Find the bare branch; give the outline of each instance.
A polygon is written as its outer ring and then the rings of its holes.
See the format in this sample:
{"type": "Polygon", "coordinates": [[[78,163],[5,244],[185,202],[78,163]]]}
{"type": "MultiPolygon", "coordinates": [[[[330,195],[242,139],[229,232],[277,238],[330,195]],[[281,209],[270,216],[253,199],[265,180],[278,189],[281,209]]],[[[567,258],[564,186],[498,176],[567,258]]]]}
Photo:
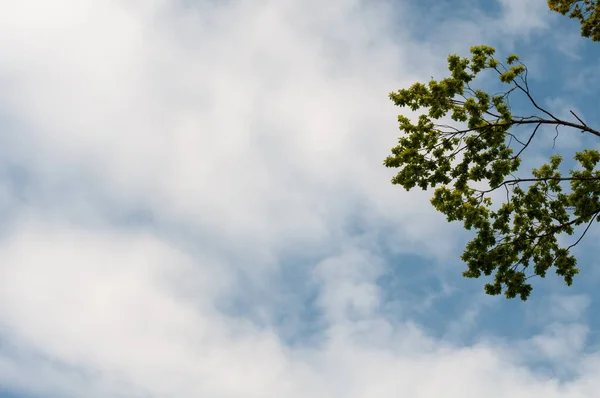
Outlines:
{"type": "Polygon", "coordinates": [[[582,125],[583,125],[587,127],[586,123],[581,120],[571,109],[570,112],[582,125]]]}
{"type": "Polygon", "coordinates": [[[522,153],[529,145],[534,137],[538,130],[541,125],[541,122],[538,122],[538,123],[534,129],[528,140],[517,154],[512,158],[514,159],[518,158],[522,153]]]}
{"type": "Polygon", "coordinates": [[[558,137],[559,136],[558,125],[556,125],[555,128],[556,133],[553,139],[553,144],[552,148],[554,149],[556,144],[556,140],[558,137]]]}
{"type": "Polygon", "coordinates": [[[568,250],[577,245],[581,241],[588,231],[590,227],[595,220],[595,219],[600,212],[600,210],[599,210],[595,212],[587,224],[587,225],[584,231],[581,235],[577,240],[577,241],[570,245],[567,249],[568,250]]]}

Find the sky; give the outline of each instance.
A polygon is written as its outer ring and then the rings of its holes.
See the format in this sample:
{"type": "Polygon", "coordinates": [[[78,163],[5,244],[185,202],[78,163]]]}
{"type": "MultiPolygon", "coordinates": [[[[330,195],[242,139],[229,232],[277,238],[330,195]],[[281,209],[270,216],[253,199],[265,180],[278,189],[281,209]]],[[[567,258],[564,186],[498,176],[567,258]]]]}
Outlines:
{"type": "MultiPolygon", "coordinates": [[[[471,45],[488,44],[497,48],[499,56],[517,52],[529,68],[531,86],[542,103],[561,115],[573,109],[590,124],[599,124],[596,100],[600,46],[580,37],[577,23],[549,12],[544,0],[452,1],[318,0],[0,0],[0,398],[102,397],[311,398],[329,397],[592,398],[600,388],[600,322],[594,318],[600,278],[595,231],[576,249],[581,273],[569,289],[555,274],[534,282],[533,296],[526,303],[483,294],[484,280],[464,280],[459,257],[470,235],[430,207],[431,192],[411,191],[389,184],[394,171],[381,165],[399,137],[396,109],[387,94],[418,81],[445,77],[447,54],[466,55],[471,45]]],[[[553,148],[542,141],[527,167],[539,166],[553,150],[570,151],[597,143],[564,131],[553,148]]]]}

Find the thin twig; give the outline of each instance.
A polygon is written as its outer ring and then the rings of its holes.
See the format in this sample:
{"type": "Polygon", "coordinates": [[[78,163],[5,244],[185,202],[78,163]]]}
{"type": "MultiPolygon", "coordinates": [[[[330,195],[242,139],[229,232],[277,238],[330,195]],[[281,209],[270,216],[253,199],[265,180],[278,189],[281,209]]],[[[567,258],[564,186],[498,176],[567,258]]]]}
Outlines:
{"type": "Polygon", "coordinates": [[[587,127],[586,123],[581,120],[571,109],[570,112],[582,125],[583,125],[587,127]]]}

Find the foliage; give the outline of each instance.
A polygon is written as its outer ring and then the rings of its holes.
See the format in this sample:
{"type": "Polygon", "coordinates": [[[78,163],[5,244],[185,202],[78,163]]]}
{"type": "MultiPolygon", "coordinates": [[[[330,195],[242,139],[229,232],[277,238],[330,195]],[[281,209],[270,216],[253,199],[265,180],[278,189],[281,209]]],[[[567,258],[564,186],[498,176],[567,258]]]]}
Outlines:
{"type": "Polygon", "coordinates": [[[600,41],[600,3],[596,0],[548,0],[548,5],[551,10],[558,12],[564,15],[568,14],[570,18],[577,18],[581,23],[581,32],[582,36],[590,38],[594,41],[600,41]]]}
{"type": "Polygon", "coordinates": [[[403,114],[397,117],[403,134],[384,162],[384,166],[400,169],[392,181],[408,190],[418,187],[422,189],[435,188],[431,204],[451,221],[462,221],[466,229],[475,231],[475,238],[468,243],[462,256],[468,268],[462,275],[471,278],[494,275],[494,281],[485,285],[485,291],[492,295],[505,294],[507,298],[519,297],[525,301],[533,290],[529,280],[532,276],[544,277],[551,268],[570,286],[579,270],[571,250],[581,239],[595,220],[600,222],[600,171],[595,169],[600,159],[600,152],[588,149],[577,152],[574,158],[580,166],[563,175],[560,170],[562,158],[557,155],[551,156],[548,163],[532,171],[530,176],[518,175],[522,158],[527,155],[533,139],[544,126],[565,128],[600,137],[600,131],[593,129],[572,112],[572,120],[559,119],[535,101],[527,80],[527,67],[514,55],[507,56],[505,64],[494,58],[495,49],[487,46],[471,47],[471,58],[463,58],[453,54],[448,57],[450,76],[439,81],[431,80],[428,84],[416,83],[409,88],[390,94],[390,98],[397,106],[426,111],[414,122],[403,114]],[[507,90],[493,95],[472,87],[475,78],[483,72],[495,73],[507,90]],[[519,116],[512,112],[509,97],[520,94],[535,110],[533,115],[519,116]],[[577,226],[582,226],[583,233],[573,236],[574,243],[564,248],[558,237],[575,234],[577,226]],[[502,203],[494,205],[492,196],[496,191],[507,197],[502,203]],[[440,120],[452,118],[453,127],[440,120]],[[528,133],[523,137],[520,133],[525,127],[528,133]]]}

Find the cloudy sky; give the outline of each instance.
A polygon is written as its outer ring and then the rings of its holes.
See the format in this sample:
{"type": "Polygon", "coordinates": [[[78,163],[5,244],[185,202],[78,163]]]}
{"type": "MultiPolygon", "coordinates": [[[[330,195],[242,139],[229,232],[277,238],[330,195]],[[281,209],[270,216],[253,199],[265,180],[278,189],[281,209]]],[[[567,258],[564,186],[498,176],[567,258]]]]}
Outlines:
{"type": "MultiPolygon", "coordinates": [[[[318,398],[322,397],[575,398],[595,396],[600,388],[600,322],[593,319],[600,280],[595,232],[578,250],[582,274],[571,289],[555,276],[535,281],[533,297],[526,303],[483,295],[483,281],[462,279],[459,256],[469,235],[430,208],[428,192],[407,192],[388,183],[394,172],[381,164],[398,138],[397,110],[387,98],[389,92],[418,81],[444,77],[448,53],[466,54],[470,45],[495,45],[502,56],[516,51],[528,66],[539,100],[558,113],[576,108],[590,123],[598,122],[597,103],[599,45],[580,38],[578,25],[548,11],[544,0],[453,1],[411,0],[0,0],[0,376],[0,396],[16,398],[93,397],[318,398]]],[[[576,149],[586,140],[561,135],[557,148],[576,149]]]]}

